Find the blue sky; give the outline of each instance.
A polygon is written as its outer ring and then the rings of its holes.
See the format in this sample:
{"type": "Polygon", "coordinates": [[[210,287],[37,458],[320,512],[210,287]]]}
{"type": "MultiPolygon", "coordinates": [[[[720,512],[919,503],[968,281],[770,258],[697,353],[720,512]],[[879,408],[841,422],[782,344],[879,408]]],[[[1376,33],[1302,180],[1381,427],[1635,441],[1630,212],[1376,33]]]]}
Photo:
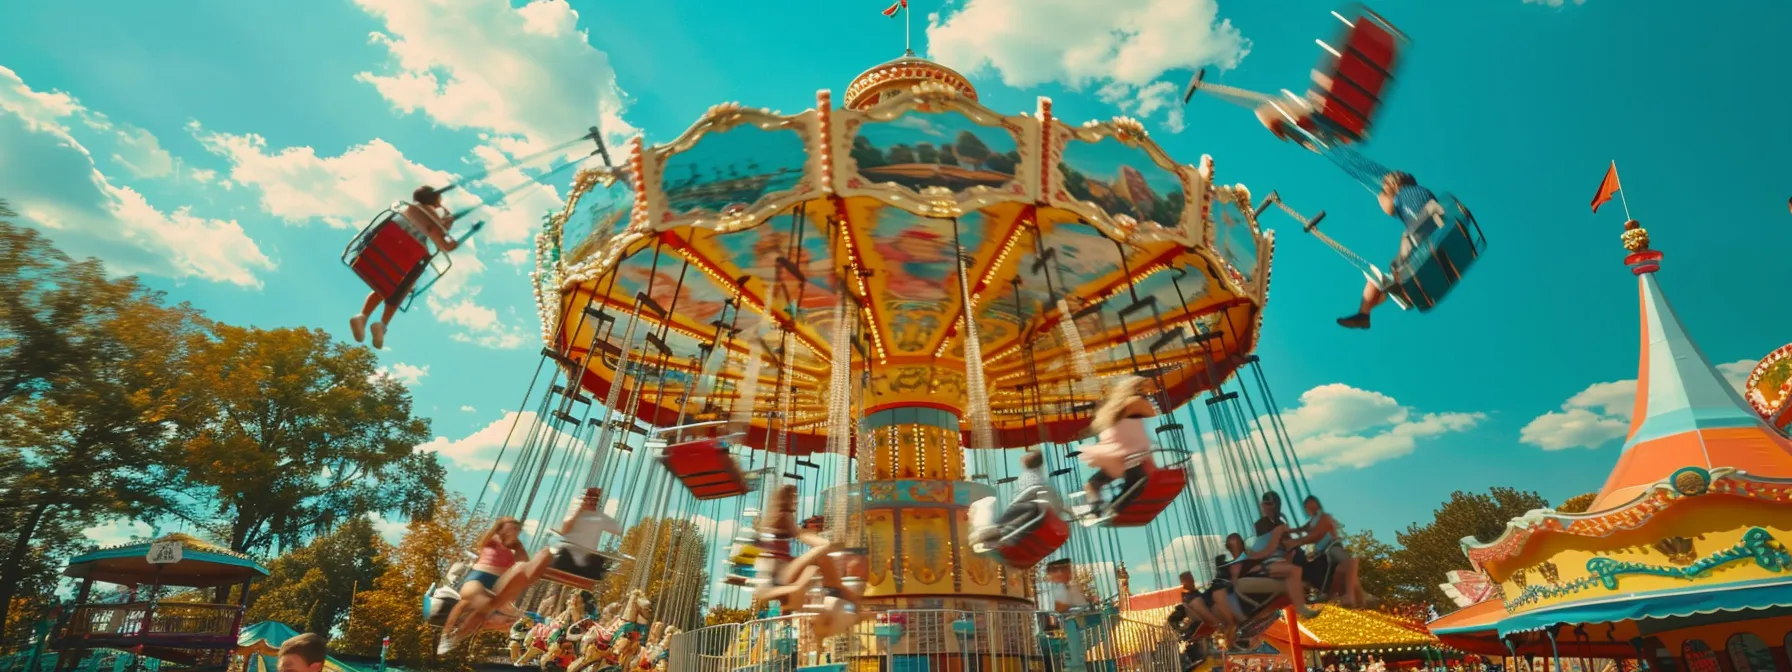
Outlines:
{"type": "MultiPolygon", "coordinates": [[[[1368,153],[1466,201],[1487,229],[1490,255],[1435,313],[1379,312],[1372,332],[1343,332],[1331,320],[1353,310],[1361,281],[1341,259],[1282,219],[1266,221],[1281,233],[1261,354],[1320,493],[1347,526],[1390,533],[1427,515],[1452,490],[1508,485],[1539,490],[1553,501],[1597,489],[1615,458],[1638,344],[1634,279],[1621,266],[1619,207],[1592,216],[1585,208],[1608,160],[1618,160],[1635,213],[1669,257],[1661,281],[1710,359],[1738,369],[1792,338],[1778,312],[1792,227],[1785,209],[1792,138],[1758,115],[1791,105],[1776,44],[1792,24],[1792,4],[1718,3],[1697,10],[1663,0],[1380,2],[1375,6],[1415,39],[1368,153]]],[[[365,290],[337,259],[356,227],[418,183],[468,173],[601,124],[607,136],[671,140],[713,104],[731,100],[793,113],[902,49],[902,23],[881,17],[882,1],[720,3],[463,0],[323,0],[304,4],[210,0],[163,4],[96,0],[80,3],[11,3],[0,27],[0,193],[71,252],[95,255],[227,321],[266,327],[316,326],[341,335],[365,290]]],[[[915,0],[915,50],[966,71],[992,109],[1031,113],[1036,96],[1052,96],[1055,116],[1075,122],[1132,114],[1181,162],[1213,154],[1220,181],[1279,191],[1297,209],[1328,211],[1333,234],[1375,258],[1391,255],[1396,230],[1362,190],[1320,158],[1274,142],[1244,111],[1204,97],[1183,111],[1173,101],[1195,66],[1211,66],[1209,80],[1266,91],[1301,86],[1318,53],[1313,38],[1332,39],[1331,2],[1209,0],[915,0]]],[[[527,276],[534,226],[564,193],[564,182],[510,199],[483,215],[491,224],[426,302],[400,318],[380,359],[411,384],[459,490],[478,488],[537,359],[538,331],[527,276]]],[[[511,171],[474,186],[488,194],[528,179],[511,171]]]]}

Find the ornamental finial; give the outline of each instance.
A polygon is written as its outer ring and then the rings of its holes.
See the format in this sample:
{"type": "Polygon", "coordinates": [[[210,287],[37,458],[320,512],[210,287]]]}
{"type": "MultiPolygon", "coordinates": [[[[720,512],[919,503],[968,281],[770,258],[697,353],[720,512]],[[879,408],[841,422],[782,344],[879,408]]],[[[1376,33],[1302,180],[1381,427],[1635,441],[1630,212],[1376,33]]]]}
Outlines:
{"type": "Polygon", "coordinates": [[[1633,219],[1627,221],[1624,226],[1625,230],[1621,237],[1622,243],[1625,249],[1633,254],[1650,250],[1650,242],[1647,230],[1643,228],[1638,221],[1633,219]]]}

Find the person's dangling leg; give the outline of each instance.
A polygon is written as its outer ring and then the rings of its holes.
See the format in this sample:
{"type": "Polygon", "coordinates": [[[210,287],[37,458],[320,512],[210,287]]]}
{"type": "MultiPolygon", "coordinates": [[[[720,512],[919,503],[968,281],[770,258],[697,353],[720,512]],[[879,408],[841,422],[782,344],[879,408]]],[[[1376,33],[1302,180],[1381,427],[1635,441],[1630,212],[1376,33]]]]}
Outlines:
{"type": "Polygon", "coordinates": [[[1306,602],[1306,591],[1300,567],[1292,562],[1283,561],[1273,563],[1268,566],[1271,576],[1282,580],[1290,603],[1302,617],[1313,617],[1317,612],[1309,608],[1306,602]]]}
{"type": "Polygon", "coordinates": [[[377,292],[370,292],[364,302],[360,312],[351,318],[350,323],[352,336],[357,343],[363,341],[365,337],[368,318],[379,305],[383,299],[377,292]]]}

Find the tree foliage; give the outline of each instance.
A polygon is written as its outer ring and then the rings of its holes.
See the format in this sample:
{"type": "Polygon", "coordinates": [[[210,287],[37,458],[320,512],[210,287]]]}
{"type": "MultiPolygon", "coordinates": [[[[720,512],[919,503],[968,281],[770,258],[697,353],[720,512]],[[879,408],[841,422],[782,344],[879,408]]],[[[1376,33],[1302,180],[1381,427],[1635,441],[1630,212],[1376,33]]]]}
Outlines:
{"type": "Polygon", "coordinates": [[[1453,608],[1453,604],[1438,586],[1448,571],[1466,568],[1468,562],[1460,548],[1463,538],[1472,537],[1483,543],[1495,540],[1506,528],[1509,521],[1530,511],[1548,507],[1548,502],[1537,493],[1496,486],[1486,493],[1455,492],[1436,510],[1431,522],[1412,525],[1396,535],[1400,547],[1391,554],[1389,597],[1396,603],[1434,606],[1442,612],[1453,608]]]}
{"type": "Polygon", "coordinates": [[[327,533],[312,539],[308,544],[279,556],[268,564],[269,575],[257,584],[255,597],[246,617],[248,623],[269,620],[285,623],[302,632],[330,633],[347,617],[355,590],[373,587],[375,579],[386,572],[385,563],[391,549],[381,538],[371,522],[366,517],[354,517],[327,533]]]}
{"type": "Polygon", "coordinates": [[[653,605],[656,619],[686,629],[697,627],[703,617],[700,607],[704,589],[709,585],[707,566],[707,543],[694,522],[687,520],[646,518],[629,528],[624,535],[618,550],[630,558],[620,564],[596,591],[599,606],[620,601],[631,588],[640,588],[653,605]]]}
{"type": "Polygon", "coordinates": [[[1559,513],[1584,513],[1588,511],[1596,498],[1598,493],[1587,493],[1567,499],[1555,508],[1559,513]]]}
{"type": "Polygon", "coordinates": [[[703,624],[707,626],[735,623],[744,623],[753,619],[754,614],[751,609],[730,607],[723,604],[712,604],[704,615],[703,624]]]}
{"type": "Polygon", "coordinates": [[[410,395],[400,382],[378,374],[371,350],[336,343],[322,330],[294,329],[267,330],[220,325],[192,354],[191,374],[183,380],[184,401],[195,408],[193,419],[183,429],[180,456],[194,484],[205,490],[218,518],[193,519],[198,525],[221,519],[212,531],[235,551],[254,552],[295,546],[302,539],[369,512],[425,518],[442,487],[443,470],[431,455],[413,452],[413,447],[428,438],[429,422],[412,416],[410,395]]]}
{"type": "MultiPolygon", "coordinates": [[[[0,623],[16,623],[10,613],[18,597],[41,601],[53,589],[62,560],[86,546],[83,530],[106,518],[148,519],[179,505],[179,471],[164,460],[171,431],[185,411],[176,394],[187,349],[209,325],[190,306],[164,306],[161,295],[141,287],[133,278],[109,279],[99,261],[72,261],[35,232],[0,222],[0,623]]],[[[27,634],[11,628],[8,642],[27,634]]]]}
{"type": "Polygon", "coordinates": [[[369,590],[365,585],[355,598],[341,637],[332,642],[333,647],[354,655],[378,656],[383,636],[392,638],[388,658],[395,663],[431,670],[466,670],[498,649],[504,638],[501,633],[486,633],[444,658],[434,655],[438,632],[425,624],[420,608],[424,595],[439,581],[452,563],[474,545],[483,529],[478,520],[469,520],[465,500],[457,496],[435,498],[430,515],[411,521],[398,546],[385,546],[378,564],[383,568],[369,590]]]}

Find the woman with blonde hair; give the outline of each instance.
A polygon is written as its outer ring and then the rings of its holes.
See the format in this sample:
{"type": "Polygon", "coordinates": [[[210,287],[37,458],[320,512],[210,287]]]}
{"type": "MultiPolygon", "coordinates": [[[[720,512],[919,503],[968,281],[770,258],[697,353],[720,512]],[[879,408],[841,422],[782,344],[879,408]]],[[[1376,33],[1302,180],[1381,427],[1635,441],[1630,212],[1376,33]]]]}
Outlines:
{"type": "Polygon", "coordinates": [[[1102,488],[1124,477],[1123,491],[1132,489],[1155,468],[1149,457],[1152,445],[1143,420],[1157,414],[1148,397],[1155,387],[1151,380],[1137,376],[1125,376],[1111,386],[1107,397],[1094,413],[1090,428],[1098,433],[1098,442],[1083,448],[1080,455],[1081,460],[1096,471],[1085,484],[1086,505],[1085,524],[1101,520],[1107,507],[1102,498],[1102,488]]]}

